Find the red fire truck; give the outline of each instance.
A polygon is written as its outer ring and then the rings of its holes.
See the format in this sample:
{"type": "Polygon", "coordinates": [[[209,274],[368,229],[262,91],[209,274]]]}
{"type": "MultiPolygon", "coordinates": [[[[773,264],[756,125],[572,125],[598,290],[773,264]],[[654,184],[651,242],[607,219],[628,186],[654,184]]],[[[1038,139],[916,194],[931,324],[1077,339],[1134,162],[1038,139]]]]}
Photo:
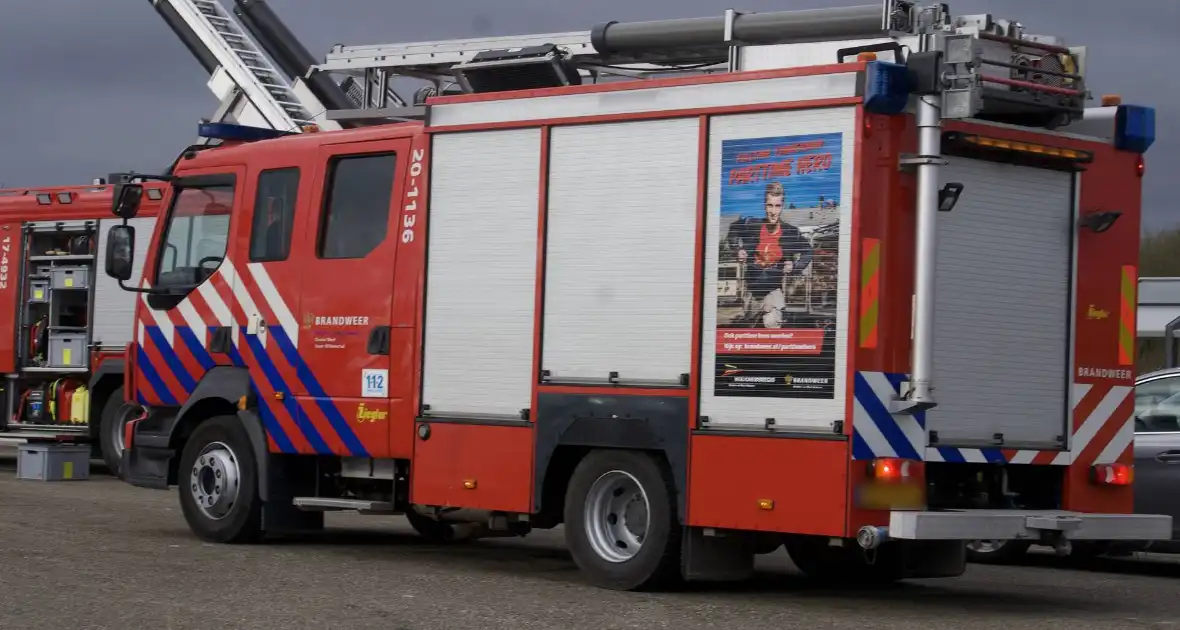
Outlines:
{"type": "MultiPolygon", "coordinates": [[[[710,20],[601,25],[581,45],[504,45],[448,68],[466,93],[430,98],[422,121],[298,135],[206,124],[201,134],[221,144],[185,154],[168,178],[167,213],[153,233],[115,225],[109,233],[105,271],[138,294],[131,384],[149,414],[127,424],[122,472],[131,485],[162,489],[177,485],[184,518],[200,538],[229,544],[321,528],[327,510],[403,515],[424,536],[517,535],[561,525],[574,560],[595,585],[621,589],[653,588],[672,580],[737,580],[752,573],[754,556],[783,546],[807,574],[848,580],[954,576],[965,571],[964,540],[1034,540],[1066,550],[1071,541],[1170,538],[1171,517],[1132,514],[1133,337],[1142,155],[1154,138],[1152,109],[1113,103],[1085,110],[1079,51],[1024,34],[1015,23],[889,1],[882,7],[740,15],[710,20]],[[649,64],[669,53],[730,65],[727,73],[587,83],[588,69],[649,64]],[[736,263],[741,269],[742,301],[718,291],[736,263]],[[804,274],[831,297],[792,299],[804,274]],[[142,251],[146,257],[142,282],[133,282],[142,251]]],[[[131,183],[115,192],[114,215],[134,221],[143,189],[131,183]]],[[[368,47],[382,65],[406,58],[391,47],[368,47]]],[[[434,56],[459,49],[419,47],[434,56]]]]}
{"type": "MultiPolygon", "coordinates": [[[[0,371],[6,376],[3,385],[4,414],[0,422],[0,439],[91,442],[96,456],[104,457],[116,471],[122,457],[122,419],[130,410],[120,408],[124,401],[124,355],[135,308],[135,296],[119,289],[117,282],[96,271],[95,259],[108,226],[119,222],[109,216],[112,200],[111,185],[100,185],[0,190],[0,371]]],[[[147,230],[154,224],[165,187],[157,183],[146,187],[142,212],[135,222],[147,230]]]]}

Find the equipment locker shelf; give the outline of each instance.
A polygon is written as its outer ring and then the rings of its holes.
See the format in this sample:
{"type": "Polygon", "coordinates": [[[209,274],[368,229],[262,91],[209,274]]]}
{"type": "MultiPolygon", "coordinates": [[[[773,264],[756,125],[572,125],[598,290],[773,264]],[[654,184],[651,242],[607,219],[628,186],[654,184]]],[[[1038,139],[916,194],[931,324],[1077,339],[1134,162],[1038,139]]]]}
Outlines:
{"type": "Polygon", "coordinates": [[[21,307],[19,314],[19,340],[17,359],[20,373],[9,377],[11,413],[9,419],[14,428],[43,428],[58,432],[87,432],[89,419],[85,407],[85,382],[79,377],[87,372],[89,364],[91,323],[95,274],[94,242],[97,235],[97,221],[32,222],[25,226],[23,249],[25,253],[21,307]],[[76,411],[70,403],[75,401],[82,404],[76,411]],[[73,396],[78,389],[82,389],[82,396],[73,396]]]}

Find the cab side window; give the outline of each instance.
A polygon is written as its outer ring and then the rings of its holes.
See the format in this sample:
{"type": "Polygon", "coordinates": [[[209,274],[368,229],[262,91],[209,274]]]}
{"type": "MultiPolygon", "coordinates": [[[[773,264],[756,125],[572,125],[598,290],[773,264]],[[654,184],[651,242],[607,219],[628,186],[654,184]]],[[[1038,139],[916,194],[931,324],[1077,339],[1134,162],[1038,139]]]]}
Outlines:
{"type": "Polygon", "coordinates": [[[397,156],[391,153],[334,158],[329,164],[329,176],[324,197],[324,207],[320,225],[317,253],[321,259],[350,259],[363,258],[383,242],[387,234],[397,156]]]}
{"type": "Polygon", "coordinates": [[[1180,375],[1149,381],[1138,385],[1135,390],[1135,423],[1137,432],[1180,432],[1180,375]]]}
{"type": "Polygon", "coordinates": [[[300,173],[298,168],[293,167],[262,171],[258,177],[251,231],[249,258],[251,262],[273,262],[286,260],[290,251],[300,173]]]}

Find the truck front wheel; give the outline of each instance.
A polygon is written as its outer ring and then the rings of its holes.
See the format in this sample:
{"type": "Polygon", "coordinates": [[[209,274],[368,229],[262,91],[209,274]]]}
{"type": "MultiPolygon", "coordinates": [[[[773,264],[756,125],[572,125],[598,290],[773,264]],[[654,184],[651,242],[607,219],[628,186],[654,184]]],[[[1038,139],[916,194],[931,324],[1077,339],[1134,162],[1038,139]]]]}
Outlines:
{"type": "Polygon", "coordinates": [[[680,550],[682,530],[675,512],[675,488],[662,466],[648,454],[634,451],[595,451],[586,456],[577,466],[570,479],[564,504],[564,519],[566,543],[576,564],[596,586],[618,590],[640,590],[660,588],[679,578],[680,550]]]}
{"type": "Polygon", "coordinates": [[[235,416],[218,416],[205,421],[198,426],[184,446],[178,467],[178,483],[181,508],[192,531],[202,540],[221,543],[240,543],[255,542],[261,538],[261,509],[257,481],[257,465],[248,434],[235,416]]]}
{"type": "Polygon", "coordinates": [[[124,448],[124,437],[123,433],[126,423],[135,417],[140,410],[140,406],[124,402],[124,389],[120,385],[107,399],[102,408],[99,419],[99,442],[104,461],[110,473],[116,477],[120,476],[121,459],[124,448]]]}

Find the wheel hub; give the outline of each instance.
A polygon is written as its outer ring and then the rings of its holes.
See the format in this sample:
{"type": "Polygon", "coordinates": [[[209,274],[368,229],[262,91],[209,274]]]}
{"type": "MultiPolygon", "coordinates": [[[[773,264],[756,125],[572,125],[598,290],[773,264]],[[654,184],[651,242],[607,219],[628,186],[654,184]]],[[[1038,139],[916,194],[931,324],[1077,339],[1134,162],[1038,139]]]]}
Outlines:
{"type": "Polygon", "coordinates": [[[587,494],[584,525],[592,549],[605,560],[617,563],[624,562],[635,556],[641,549],[650,525],[650,506],[644,489],[635,477],[625,471],[611,471],[598,478],[587,494]]]}
{"type": "Polygon", "coordinates": [[[229,514],[237,500],[240,485],[238,459],[227,444],[216,442],[206,446],[197,457],[190,472],[189,491],[197,506],[206,517],[215,520],[220,520],[229,514]]]}
{"type": "Polygon", "coordinates": [[[1004,546],[1005,541],[995,540],[975,540],[967,543],[967,547],[971,550],[980,553],[994,553],[1004,546]]]}

